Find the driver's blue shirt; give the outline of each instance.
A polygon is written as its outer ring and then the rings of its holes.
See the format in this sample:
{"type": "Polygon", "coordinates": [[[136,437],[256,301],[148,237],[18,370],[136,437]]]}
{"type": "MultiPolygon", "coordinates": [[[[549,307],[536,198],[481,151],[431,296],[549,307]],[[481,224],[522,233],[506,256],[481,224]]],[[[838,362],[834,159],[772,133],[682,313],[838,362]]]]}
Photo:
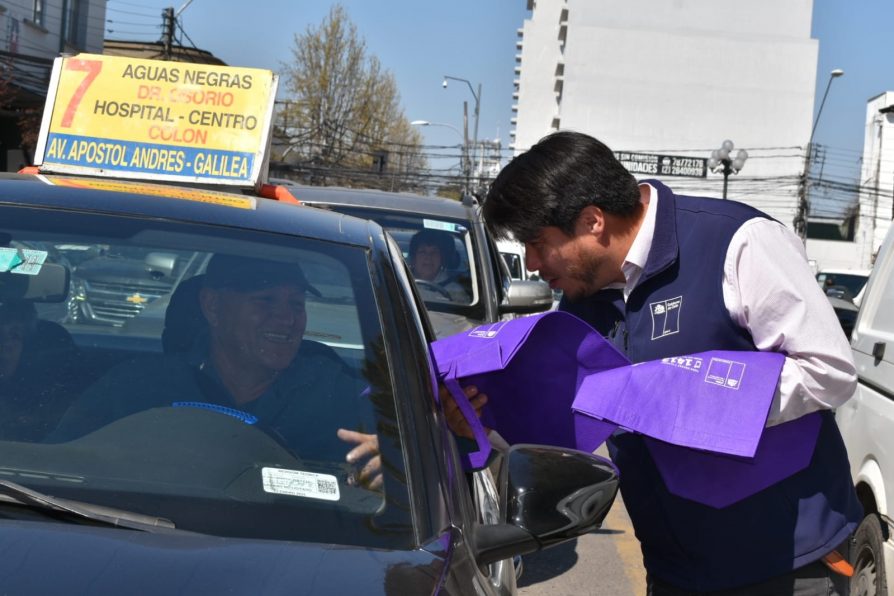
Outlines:
{"type": "Polygon", "coordinates": [[[182,407],[182,403],[212,404],[234,409],[257,418],[256,424],[281,441],[302,459],[342,461],[352,446],[337,438],[336,432],[340,427],[367,433],[376,433],[371,403],[364,392],[365,384],[327,347],[305,340],[290,367],[284,370],[260,397],[247,403],[237,404],[210,366],[202,366],[208,349],[200,345],[187,354],[162,355],[124,363],[117,366],[86,390],[63,417],[57,429],[47,438],[47,442],[63,442],[82,436],[119,419],[151,408],[175,406],[182,407]]]}

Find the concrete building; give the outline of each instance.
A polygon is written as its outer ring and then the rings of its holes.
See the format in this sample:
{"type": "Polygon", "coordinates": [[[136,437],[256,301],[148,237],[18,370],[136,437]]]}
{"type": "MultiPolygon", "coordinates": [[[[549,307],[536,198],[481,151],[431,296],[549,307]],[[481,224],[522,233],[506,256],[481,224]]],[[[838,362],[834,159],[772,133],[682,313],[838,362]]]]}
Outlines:
{"type": "Polygon", "coordinates": [[[46,95],[53,58],[64,52],[81,52],[102,53],[107,0],[3,0],[0,4],[0,171],[13,171],[31,160],[28,143],[37,131],[32,129],[39,122],[46,95]]]}
{"type": "MultiPolygon", "coordinates": [[[[519,30],[513,149],[519,154],[552,130],[577,130],[599,138],[614,150],[705,158],[727,138],[750,154],[740,174],[730,176],[728,197],[754,205],[791,227],[797,211],[798,185],[812,124],[818,43],[810,37],[813,0],[751,0],[747,2],[708,0],[527,0],[530,16],[519,30]]],[[[708,173],[706,178],[669,177],[664,180],[680,192],[722,197],[723,175],[708,173]]]]}
{"type": "Polygon", "coordinates": [[[894,217],[894,138],[894,91],[888,91],[870,99],[867,103],[864,144],[860,182],[862,190],[859,199],[859,212],[856,239],[860,267],[867,268],[871,266],[894,217]]]}

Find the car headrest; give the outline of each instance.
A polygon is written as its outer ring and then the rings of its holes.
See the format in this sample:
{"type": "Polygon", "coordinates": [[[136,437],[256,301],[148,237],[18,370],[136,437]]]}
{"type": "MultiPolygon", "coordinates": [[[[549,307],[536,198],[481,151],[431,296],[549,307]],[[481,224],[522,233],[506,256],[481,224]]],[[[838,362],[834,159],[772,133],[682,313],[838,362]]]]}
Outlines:
{"type": "Polygon", "coordinates": [[[189,351],[196,339],[207,326],[199,301],[199,293],[204,283],[204,275],[198,275],[181,282],[172,294],[167,308],[165,312],[164,327],[162,334],[162,345],[165,353],[181,353],[189,351]]]}

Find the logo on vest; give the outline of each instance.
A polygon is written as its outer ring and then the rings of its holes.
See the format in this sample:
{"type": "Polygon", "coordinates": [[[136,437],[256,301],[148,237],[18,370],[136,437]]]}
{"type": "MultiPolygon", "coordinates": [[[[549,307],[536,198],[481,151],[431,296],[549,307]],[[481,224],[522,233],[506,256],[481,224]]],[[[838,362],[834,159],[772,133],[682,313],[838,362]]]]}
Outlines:
{"type": "Polygon", "coordinates": [[[493,324],[480,326],[473,329],[468,333],[468,337],[487,338],[494,338],[506,324],[506,322],[501,322],[493,324]]]}
{"type": "Polygon", "coordinates": [[[661,359],[662,364],[673,366],[693,372],[700,372],[703,365],[703,361],[701,358],[688,356],[681,356],[679,357],[667,357],[661,359]]]}
{"type": "Polygon", "coordinates": [[[710,362],[706,373],[705,382],[711,384],[722,386],[726,388],[738,390],[742,383],[746,367],[745,363],[717,358],[712,358],[710,362]]]}
{"type": "Polygon", "coordinates": [[[652,340],[679,333],[680,313],[683,298],[682,296],[661,301],[650,303],[650,308],[652,319],[652,340]]]}

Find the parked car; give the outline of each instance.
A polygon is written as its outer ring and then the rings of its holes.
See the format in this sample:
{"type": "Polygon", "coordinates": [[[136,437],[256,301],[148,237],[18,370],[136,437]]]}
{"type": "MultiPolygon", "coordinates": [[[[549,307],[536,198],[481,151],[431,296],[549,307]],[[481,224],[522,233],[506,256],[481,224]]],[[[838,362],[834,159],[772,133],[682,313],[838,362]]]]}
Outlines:
{"type": "Polygon", "coordinates": [[[450,335],[483,323],[496,321],[519,314],[529,314],[548,310],[552,304],[552,294],[547,284],[539,281],[513,279],[491,236],[481,220],[479,208],[474,199],[467,198],[461,202],[442,198],[390,192],[329,187],[290,186],[290,191],[302,203],[376,221],[397,241],[405,259],[410,259],[411,238],[423,230],[438,232],[449,238],[448,245],[453,247],[452,256],[446,266],[451,279],[457,279],[467,290],[466,297],[459,299],[446,295],[417,277],[416,281],[428,309],[438,337],[450,335]]]}
{"type": "Polygon", "coordinates": [[[830,269],[826,268],[819,271],[816,275],[817,281],[828,296],[850,301],[859,306],[862,292],[872,270],[852,269],[830,269]]]}
{"type": "Polygon", "coordinates": [[[179,282],[197,274],[206,264],[210,254],[184,251],[153,252],[142,248],[110,245],[99,249],[94,257],[80,263],[72,268],[73,283],[69,301],[70,323],[77,323],[121,327],[153,303],[170,295],[179,282]]]}
{"type": "Polygon", "coordinates": [[[857,492],[866,513],[856,532],[851,559],[855,569],[851,594],[865,596],[891,596],[894,592],[894,466],[894,345],[888,348],[894,339],[894,234],[888,233],[866,287],[850,340],[859,380],[855,396],[836,410],[836,418],[847,448],[857,492]]]}
{"type": "Polygon", "coordinates": [[[859,307],[849,300],[828,295],[828,299],[831,304],[846,337],[850,340],[852,335],[853,330],[859,311],[859,307]]]}
{"type": "Polygon", "coordinates": [[[524,244],[512,239],[501,239],[497,241],[498,249],[507,265],[512,279],[524,280],[531,279],[539,279],[536,273],[528,270],[525,265],[525,249],[524,244]]]}
{"type": "MultiPolygon", "coordinates": [[[[24,175],[0,175],[0,302],[34,302],[55,333],[67,336],[73,349],[61,352],[36,338],[36,351],[23,352],[38,385],[50,368],[67,371],[54,377],[63,420],[76,410],[98,426],[69,438],[55,430],[35,441],[0,434],[0,531],[6,554],[0,561],[3,592],[19,594],[85,593],[294,594],[514,594],[516,581],[510,558],[571,539],[598,527],[613,502],[618,481],[614,466],[596,456],[566,449],[526,445],[510,447],[495,478],[488,468],[467,474],[460,465],[460,450],[439,407],[429,343],[436,338],[397,241],[372,221],[250,196],[134,183],[24,175]],[[193,269],[193,255],[223,255],[280,269],[301,264],[305,284],[307,323],[297,356],[316,354],[362,390],[313,404],[326,420],[363,416],[363,428],[377,436],[384,480],[381,487],[361,485],[342,448],[303,457],[258,414],[204,400],[182,402],[167,393],[165,374],[127,381],[123,388],[108,381],[109,370],[185,359],[198,375],[207,362],[193,359],[207,331],[206,265],[193,269]],[[151,303],[120,325],[47,320],[43,304],[64,304],[80,271],[90,283],[113,270],[118,284],[142,295],[145,282],[163,262],[165,283],[151,303]],[[87,256],[76,266],[49,250],[18,248],[14,246],[75,246],[87,256]],[[162,404],[143,409],[133,395],[148,392],[162,404]],[[163,301],[168,303],[163,316],[149,315],[163,301]],[[91,409],[84,410],[85,386],[91,409]]],[[[470,258],[477,299],[467,305],[447,305],[461,313],[499,314],[483,296],[503,297],[503,311],[532,307],[514,306],[515,293],[479,277],[483,262],[470,258]]],[[[2,394],[0,409],[16,403],[22,418],[2,418],[7,431],[51,415],[36,400],[2,394]]],[[[481,238],[469,230],[461,239],[471,252],[481,238]]],[[[446,211],[441,219],[476,228],[481,222],[451,219],[446,211]]],[[[263,339],[280,344],[290,339],[269,331],[263,339]]],[[[293,400],[308,399],[300,385],[293,400]]]]}

